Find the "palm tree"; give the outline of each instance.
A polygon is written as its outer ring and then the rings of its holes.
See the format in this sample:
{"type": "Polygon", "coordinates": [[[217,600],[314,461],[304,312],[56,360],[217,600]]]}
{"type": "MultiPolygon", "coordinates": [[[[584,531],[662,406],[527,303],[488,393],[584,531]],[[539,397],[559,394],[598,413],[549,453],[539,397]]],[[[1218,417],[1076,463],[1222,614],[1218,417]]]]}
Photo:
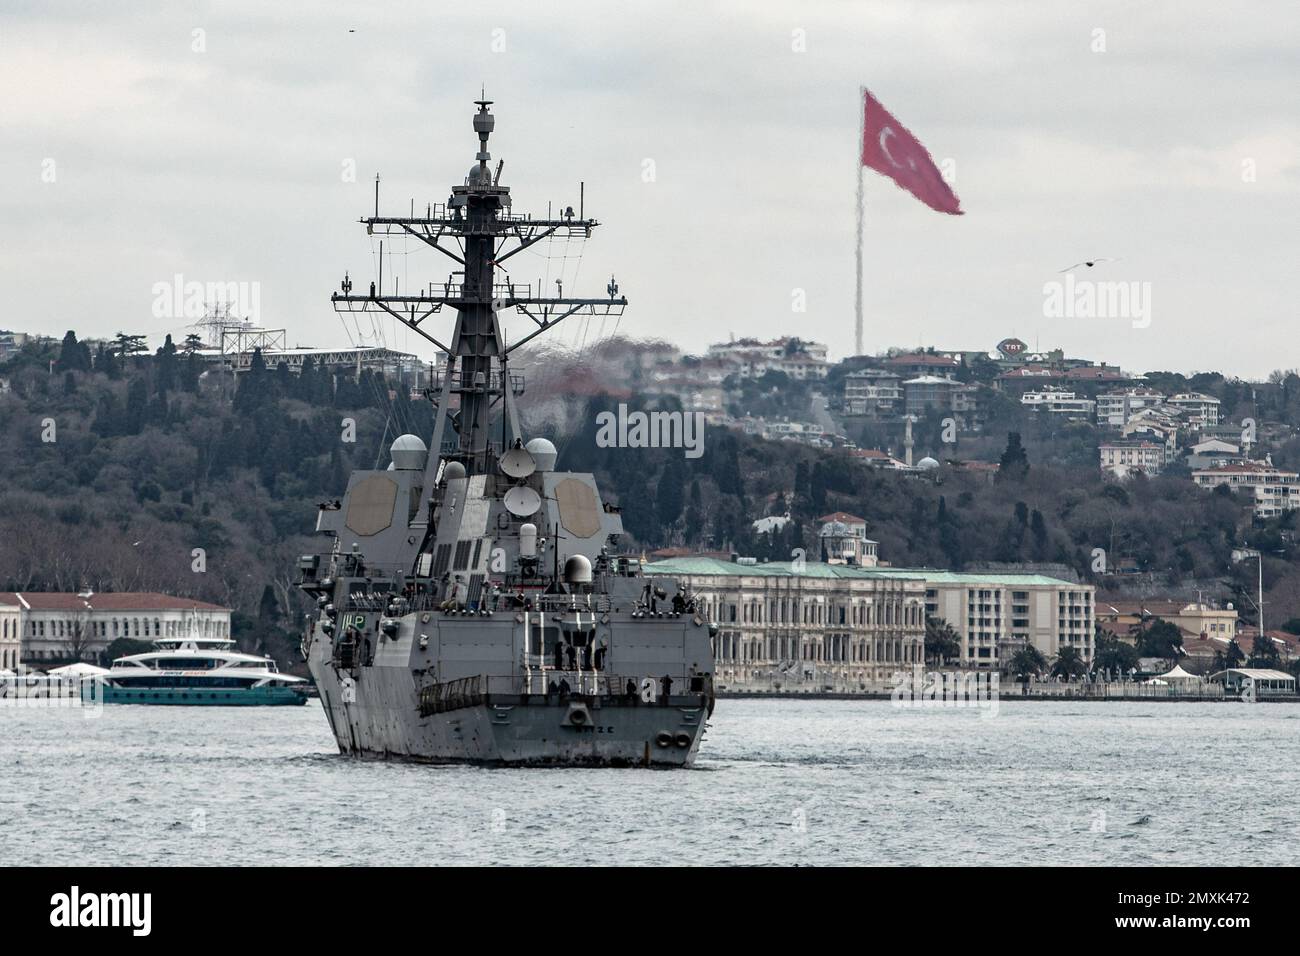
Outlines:
{"type": "Polygon", "coordinates": [[[927,616],[925,632],[925,653],[926,661],[944,665],[951,658],[959,657],[961,650],[960,637],[953,627],[943,618],[927,616]]]}
{"type": "Polygon", "coordinates": [[[1077,648],[1067,646],[1060,649],[1051,669],[1051,675],[1069,680],[1082,675],[1088,668],[1077,648]]]}
{"type": "Polygon", "coordinates": [[[1027,644],[1015,652],[1008,663],[1008,668],[1011,674],[1021,681],[1028,681],[1029,677],[1040,673],[1046,665],[1046,659],[1038,649],[1031,644],[1027,644]]]}

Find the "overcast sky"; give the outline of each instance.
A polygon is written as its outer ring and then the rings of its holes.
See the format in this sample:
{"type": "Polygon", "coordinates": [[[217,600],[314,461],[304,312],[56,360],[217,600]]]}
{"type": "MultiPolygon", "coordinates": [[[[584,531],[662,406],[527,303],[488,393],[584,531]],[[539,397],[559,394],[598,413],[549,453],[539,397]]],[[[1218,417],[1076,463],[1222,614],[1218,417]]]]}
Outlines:
{"type": "MultiPolygon", "coordinates": [[[[612,270],[631,303],[619,332],[670,339],[693,351],[729,336],[796,334],[829,343],[833,359],[852,353],[858,89],[863,84],[941,160],[952,159],[965,217],[936,214],[872,171],[866,174],[866,352],[897,346],[988,349],[1005,336],[1134,369],[1219,370],[1248,376],[1300,365],[1295,279],[1300,235],[1300,3],[1123,2],[644,3],[147,3],[91,4],[5,0],[0,12],[3,315],[0,327],[48,333],[184,335],[187,318],[152,315],[156,282],[259,282],[262,324],[289,329],[290,344],[341,345],[349,336],[327,301],[346,268],[363,283],[373,278],[374,249],[356,220],[373,206],[374,173],[382,174],[381,203],[393,215],[446,195],[473,163],[472,103],[484,83],[498,120],[491,146],[518,210],[545,214],[547,201],[577,205],[579,180],[586,181],[586,212],[602,221],[564,291],[601,294],[612,270]],[[1090,257],[1114,257],[1090,277],[1150,283],[1150,326],[1120,318],[1046,319],[1043,288],[1064,267],[1090,257]],[[792,311],[793,290],[806,290],[806,313],[792,311]]],[[[448,261],[430,251],[395,260],[404,288],[445,279],[448,261]]],[[[513,260],[516,278],[545,276],[547,260],[525,254],[513,260]]]]}

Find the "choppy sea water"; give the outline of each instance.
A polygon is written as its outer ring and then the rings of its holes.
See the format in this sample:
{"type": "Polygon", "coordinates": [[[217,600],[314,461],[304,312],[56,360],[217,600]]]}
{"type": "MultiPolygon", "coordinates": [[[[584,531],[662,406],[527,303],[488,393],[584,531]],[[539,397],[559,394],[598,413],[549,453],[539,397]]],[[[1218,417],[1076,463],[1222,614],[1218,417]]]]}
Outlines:
{"type": "Polygon", "coordinates": [[[77,710],[1,709],[0,864],[772,864],[776,865],[1175,864],[1294,864],[1300,827],[1294,811],[1300,774],[1300,706],[1279,704],[1002,702],[996,717],[973,710],[908,710],[880,701],[722,700],[716,708],[696,768],[684,771],[504,769],[357,761],[338,756],[320,706],[224,709],[109,705],[93,720],[77,710]]]}

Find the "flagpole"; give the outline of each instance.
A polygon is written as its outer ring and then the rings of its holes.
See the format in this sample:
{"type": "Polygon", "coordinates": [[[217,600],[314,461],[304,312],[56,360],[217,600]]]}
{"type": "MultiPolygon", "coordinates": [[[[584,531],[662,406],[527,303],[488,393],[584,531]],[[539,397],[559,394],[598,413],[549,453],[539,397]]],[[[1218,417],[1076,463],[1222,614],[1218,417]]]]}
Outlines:
{"type": "Polygon", "coordinates": [[[859,105],[859,134],[857,139],[855,163],[857,179],[856,194],[856,230],[855,282],[856,286],[855,301],[855,354],[862,355],[864,348],[863,282],[864,200],[864,170],[862,161],[863,141],[865,126],[865,105],[866,89],[864,85],[860,88],[859,105]]]}

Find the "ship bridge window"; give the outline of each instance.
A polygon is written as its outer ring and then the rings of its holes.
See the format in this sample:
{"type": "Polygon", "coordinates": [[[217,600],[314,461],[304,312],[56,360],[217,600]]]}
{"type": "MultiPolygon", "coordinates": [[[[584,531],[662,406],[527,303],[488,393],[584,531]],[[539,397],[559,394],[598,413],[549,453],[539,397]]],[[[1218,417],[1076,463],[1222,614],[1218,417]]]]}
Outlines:
{"type": "Polygon", "coordinates": [[[165,669],[182,669],[186,670],[199,669],[209,669],[213,667],[215,662],[211,659],[197,658],[175,658],[177,659],[159,660],[159,666],[165,669]]]}

